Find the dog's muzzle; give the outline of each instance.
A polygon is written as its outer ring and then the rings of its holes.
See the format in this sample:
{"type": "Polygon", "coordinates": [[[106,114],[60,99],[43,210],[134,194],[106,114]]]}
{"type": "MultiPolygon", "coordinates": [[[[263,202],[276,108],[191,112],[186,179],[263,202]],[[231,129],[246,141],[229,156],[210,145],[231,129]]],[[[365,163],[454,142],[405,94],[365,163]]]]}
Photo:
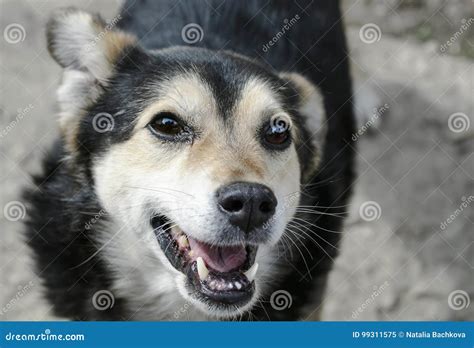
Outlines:
{"type": "Polygon", "coordinates": [[[158,241],[159,245],[173,267],[187,276],[186,287],[190,295],[214,308],[223,309],[233,309],[243,306],[251,300],[255,292],[255,281],[258,265],[255,260],[259,244],[268,240],[269,230],[263,226],[274,214],[278,202],[270,188],[260,184],[240,182],[236,182],[219,189],[216,194],[216,203],[220,216],[219,221],[227,221],[215,239],[222,242],[209,244],[189,235],[169,219],[162,215],[153,217],[151,223],[158,241]]]}

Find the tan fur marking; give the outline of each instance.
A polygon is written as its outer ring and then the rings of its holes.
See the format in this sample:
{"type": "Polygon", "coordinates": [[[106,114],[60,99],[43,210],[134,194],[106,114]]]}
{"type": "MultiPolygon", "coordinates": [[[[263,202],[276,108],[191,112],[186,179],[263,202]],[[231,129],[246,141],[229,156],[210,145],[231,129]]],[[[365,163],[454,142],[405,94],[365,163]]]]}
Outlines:
{"type": "Polygon", "coordinates": [[[281,77],[294,83],[297,88],[301,98],[301,104],[303,104],[307,102],[316,91],[316,89],[313,84],[312,84],[305,78],[299,74],[295,73],[281,73],[280,76],[281,77]]]}
{"type": "Polygon", "coordinates": [[[210,90],[200,79],[197,75],[189,73],[184,75],[179,75],[161,83],[157,87],[157,97],[159,94],[159,99],[145,109],[139,117],[135,129],[144,127],[157,113],[165,111],[174,113],[186,122],[193,124],[200,123],[204,124],[206,128],[211,127],[216,123],[217,106],[210,90]]]}
{"type": "Polygon", "coordinates": [[[70,154],[74,154],[78,152],[79,150],[79,145],[77,140],[78,138],[79,126],[79,122],[72,122],[66,125],[62,125],[60,121],[60,133],[63,139],[65,139],[65,146],[68,151],[70,154]]]}
{"type": "MultiPolygon", "coordinates": [[[[321,159],[322,147],[324,146],[326,130],[325,109],[324,111],[323,97],[317,88],[308,79],[297,73],[281,73],[280,77],[291,82],[296,88],[300,96],[300,100],[299,111],[307,118],[307,127],[311,134],[311,142],[316,148],[316,152],[303,175],[303,180],[306,181],[315,171],[318,167],[321,159]]],[[[301,145],[301,141],[300,136],[297,131],[295,138],[298,147],[301,145]]]]}
{"type": "Polygon", "coordinates": [[[275,99],[275,94],[271,92],[270,87],[263,81],[255,78],[248,81],[242,91],[240,99],[235,109],[235,113],[236,119],[235,123],[238,124],[242,122],[255,124],[257,122],[261,122],[263,114],[273,110],[275,113],[282,112],[279,101],[275,99]]]}
{"type": "Polygon", "coordinates": [[[132,35],[117,31],[110,31],[105,35],[104,40],[104,47],[106,56],[110,63],[115,63],[125,48],[129,46],[134,45],[137,39],[132,35]]]}
{"type": "Polygon", "coordinates": [[[251,172],[254,172],[258,177],[262,178],[264,174],[264,171],[261,164],[258,161],[248,157],[244,158],[243,159],[243,164],[246,169],[251,172]]]}

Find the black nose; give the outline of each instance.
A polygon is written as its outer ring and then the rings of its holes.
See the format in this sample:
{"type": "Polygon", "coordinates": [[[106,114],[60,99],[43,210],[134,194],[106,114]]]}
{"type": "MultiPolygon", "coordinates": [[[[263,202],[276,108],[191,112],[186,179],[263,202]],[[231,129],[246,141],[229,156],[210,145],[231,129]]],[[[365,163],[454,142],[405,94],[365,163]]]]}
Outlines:
{"type": "Polygon", "coordinates": [[[275,209],[277,205],[277,200],[271,189],[266,186],[260,184],[243,182],[236,182],[220,188],[217,192],[217,201],[220,208],[228,217],[230,223],[241,228],[242,230],[247,232],[264,224],[275,213],[275,209]]]}

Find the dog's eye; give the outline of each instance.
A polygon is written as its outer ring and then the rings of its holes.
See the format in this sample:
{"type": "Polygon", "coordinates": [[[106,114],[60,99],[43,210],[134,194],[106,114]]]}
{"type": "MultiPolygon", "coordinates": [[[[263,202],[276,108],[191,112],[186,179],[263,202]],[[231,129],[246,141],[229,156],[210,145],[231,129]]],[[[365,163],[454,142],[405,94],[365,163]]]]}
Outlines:
{"type": "Polygon", "coordinates": [[[167,138],[172,138],[184,135],[187,132],[185,128],[177,118],[176,116],[171,113],[166,112],[158,114],[149,124],[149,127],[156,135],[167,138]]]}
{"type": "Polygon", "coordinates": [[[288,140],[289,136],[289,133],[286,129],[285,131],[275,130],[270,128],[265,135],[265,140],[269,143],[274,145],[278,145],[283,144],[288,140]]]}
{"type": "Polygon", "coordinates": [[[273,119],[268,126],[264,134],[264,139],[267,144],[277,146],[281,146],[289,144],[290,138],[290,125],[289,121],[280,119],[273,119]]]}

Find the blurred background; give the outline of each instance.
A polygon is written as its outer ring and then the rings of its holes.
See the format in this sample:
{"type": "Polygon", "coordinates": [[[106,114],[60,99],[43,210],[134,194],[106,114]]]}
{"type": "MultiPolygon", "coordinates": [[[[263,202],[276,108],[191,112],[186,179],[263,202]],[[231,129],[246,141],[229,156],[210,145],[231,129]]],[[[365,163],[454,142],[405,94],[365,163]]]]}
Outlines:
{"type": "MultiPolygon", "coordinates": [[[[474,242],[474,118],[474,0],[359,0],[342,2],[343,20],[347,27],[348,53],[354,73],[356,95],[365,103],[354,105],[359,114],[359,128],[353,139],[358,155],[357,176],[350,216],[346,224],[345,234],[322,308],[322,320],[474,320],[474,242]]],[[[0,7],[0,185],[0,320],[42,320],[55,319],[48,304],[42,299],[40,281],[34,274],[30,254],[23,241],[22,221],[27,213],[20,197],[21,188],[32,184],[30,174],[39,172],[40,161],[58,135],[55,117],[55,91],[60,79],[60,69],[48,55],[44,35],[44,26],[53,8],[73,5],[112,19],[121,4],[121,0],[72,1],[56,0],[0,0],[0,7]]]]}

